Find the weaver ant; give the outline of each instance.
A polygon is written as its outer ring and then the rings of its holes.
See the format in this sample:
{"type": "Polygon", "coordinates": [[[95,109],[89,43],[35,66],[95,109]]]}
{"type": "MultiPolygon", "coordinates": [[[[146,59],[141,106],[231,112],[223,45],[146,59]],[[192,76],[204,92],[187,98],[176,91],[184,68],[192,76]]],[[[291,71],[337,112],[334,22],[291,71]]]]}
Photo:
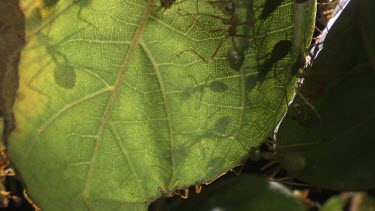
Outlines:
{"type": "Polygon", "coordinates": [[[183,15],[192,17],[198,24],[203,25],[195,16],[204,16],[213,18],[219,20],[223,24],[228,26],[228,28],[215,29],[211,30],[205,30],[209,33],[214,33],[224,31],[228,32],[222,38],[217,45],[217,46],[212,54],[208,59],[203,56],[197,52],[193,49],[185,50],[179,53],[179,55],[187,51],[190,51],[196,55],[204,61],[208,63],[212,62],[224,43],[228,38],[231,38],[232,46],[229,50],[227,54],[227,60],[230,67],[235,70],[239,71],[244,61],[244,51],[248,48],[238,44],[240,44],[236,38],[252,38],[251,36],[245,35],[237,34],[237,27],[243,25],[254,25],[255,20],[249,21],[245,21],[241,22],[236,13],[235,14],[236,8],[234,2],[231,0],[221,0],[217,1],[206,1],[215,7],[217,7],[221,10],[223,14],[229,16],[229,18],[225,18],[219,15],[214,14],[196,13],[186,13],[181,15],[183,15]]]}

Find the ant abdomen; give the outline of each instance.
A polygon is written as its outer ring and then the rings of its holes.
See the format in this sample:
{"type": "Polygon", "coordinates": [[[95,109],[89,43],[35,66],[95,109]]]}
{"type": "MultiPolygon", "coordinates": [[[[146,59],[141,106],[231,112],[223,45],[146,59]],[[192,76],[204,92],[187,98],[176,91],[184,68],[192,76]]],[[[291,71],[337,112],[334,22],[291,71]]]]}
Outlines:
{"type": "Polygon", "coordinates": [[[243,50],[238,48],[239,47],[232,46],[228,51],[227,56],[227,60],[229,67],[237,71],[239,71],[242,66],[242,65],[244,61],[245,56],[243,50]]]}

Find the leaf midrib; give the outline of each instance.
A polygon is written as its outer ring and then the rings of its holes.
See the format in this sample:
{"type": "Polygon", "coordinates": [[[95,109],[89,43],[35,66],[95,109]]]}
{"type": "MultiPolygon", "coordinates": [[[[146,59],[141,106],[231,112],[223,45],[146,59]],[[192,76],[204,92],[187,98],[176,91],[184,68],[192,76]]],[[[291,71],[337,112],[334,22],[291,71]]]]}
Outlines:
{"type": "Polygon", "coordinates": [[[125,75],[130,63],[132,57],[140,40],[145,28],[148,19],[149,19],[151,12],[154,7],[156,0],[150,0],[145,9],[143,15],[140,20],[137,28],[134,34],[133,39],[130,44],[130,47],[125,57],[123,64],[115,82],[113,88],[112,94],[108,102],[102,117],[95,145],[93,152],[92,158],[90,162],[89,169],[86,179],[85,185],[83,193],[83,197],[87,208],[91,209],[89,197],[90,195],[90,188],[93,174],[93,170],[100,146],[103,140],[103,136],[105,127],[109,121],[109,117],[116,99],[116,97],[121,87],[125,75]]]}

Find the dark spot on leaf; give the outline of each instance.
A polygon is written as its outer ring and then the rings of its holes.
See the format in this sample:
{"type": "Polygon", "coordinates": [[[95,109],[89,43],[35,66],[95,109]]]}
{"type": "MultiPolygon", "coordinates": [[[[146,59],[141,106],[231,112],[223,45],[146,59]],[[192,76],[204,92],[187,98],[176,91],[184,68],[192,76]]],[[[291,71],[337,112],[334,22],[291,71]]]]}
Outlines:
{"type": "Polygon", "coordinates": [[[214,92],[224,92],[228,90],[228,86],[224,83],[220,81],[214,81],[210,83],[210,89],[214,92]]]}
{"type": "Polygon", "coordinates": [[[44,1],[45,5],[45,6],[50,7],[54,6],[55,5],[56,5],[59,0],[46,0],[44,1]]]}
{"type": "Polygon", "coordinates": [[[160,0],[160,7],[166,9],[172,8],[170,7],[177,1],[175,0],[160,0]]]}
{"type": "Polygon", "coordinates": [[[224,134],[227,131],[229,123],[230,123],[230,118],[227,116],[221,118],[216,122],[215,126],[215,130],[216,132],[224,134]]]}
{"type": "Polygon", "coordinates": [[[54,78],[56,83],[60,86],[64,88],[72,88],[75,86],[76,82],[76,74],[73,67],[64,65],[58,65],[54,72],[54,78]]]}
{"type": "Polygon", "coordinates": [[[181,99],[182,101],[186,101],[186,100],[190,99],[191,95],[192,95],[191,92],[190,92],[187,90],[183,90],[183,92],[181,94],[181,99]]]}
{"type": "Polygon", "coordinates": [[[76,0],[76,2],[79,6],[84,7],[90,4],[92,0],[76,0]]]}
{"type": "Polygon", "coordinates": [[[266,20],[270,15],[272,13],[280,6],[283,1],[284,0],[266,0],[266,2],[263,8],[262,13],[260,16],[260,17],[262,20],[266,20]]]}

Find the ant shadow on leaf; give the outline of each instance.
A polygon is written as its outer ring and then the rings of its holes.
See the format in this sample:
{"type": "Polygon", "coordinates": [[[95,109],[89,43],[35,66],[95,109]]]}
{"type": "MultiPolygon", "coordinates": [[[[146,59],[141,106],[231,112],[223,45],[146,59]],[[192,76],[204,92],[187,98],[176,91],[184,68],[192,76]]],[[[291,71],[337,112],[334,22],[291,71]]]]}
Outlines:
{"type": "Polygon", "coordinates": [[[211,92],[212,93],[222,93],[226,92],[230,89],[229,88],[227,84],[217,79],[217,80],[209,80],[213,77],[209,75],[205,79],[204,83],[199,84],[196,79],[193,75],[188,75],[189,79],[193,80],[194,86],[192,87],[184,88],[182,92],[183,100],[187,100],[189,99],[193,96],[195,100],[195,104],[194,108],[195,110],[199,110],[202,102],[203,96],[204,98],[205,93],[211,92]],[[196,96],[197,92],[199,96],[197,98],[196,96]]]}
{"type": "Polygon", "coordinates": [[[292,47],[292,42],[289,40],[282,40],[278,42],[274,45],[274,46],[271,53],[264,63],[263,66],[259,67],[259,71],[258,78],[259,81],[264,81],[265,78],[269,71],[272,69],[276,70],[277,68],[277,63],[287,56],[290,52],[292,47]]]}

